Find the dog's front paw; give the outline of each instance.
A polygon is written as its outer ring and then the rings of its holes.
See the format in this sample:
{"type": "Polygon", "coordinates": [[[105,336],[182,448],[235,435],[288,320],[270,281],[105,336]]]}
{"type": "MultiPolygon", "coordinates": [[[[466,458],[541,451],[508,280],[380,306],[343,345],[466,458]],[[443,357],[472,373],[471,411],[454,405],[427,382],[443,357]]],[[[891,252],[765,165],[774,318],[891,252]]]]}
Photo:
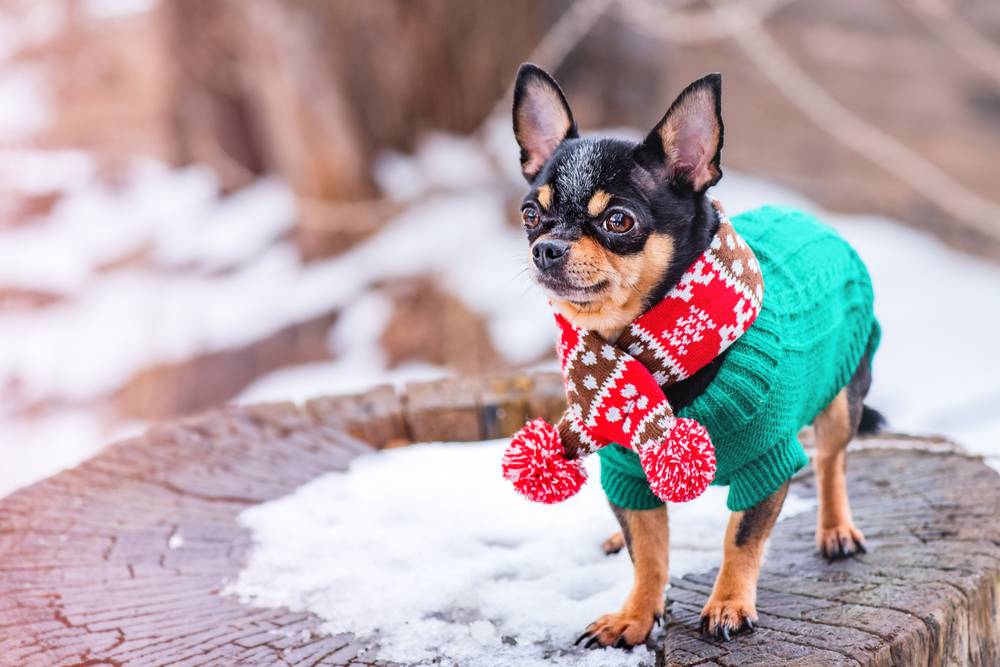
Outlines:
{"type": "Polygon", "coordinates": [[[710,599],[702,610],[700,628],[702,632],[718,639],[729,641],[732,635],[745,631],[753,632],[758,618],[754,603],[738,599],[732,599],[718,600],[710,599]]]}
{"type": "Polygon", "coordinates": [[[816,534],[817,548],[824,557],[831,561],[850,557],[859,553],[866,553],[867,549],[863,534],[852,523],[848,522],[832,528],[818,528],[816,534]]]}
{"type": "Polygon", "coordinates": [[[590,648],[596,646],[606,647],[611,646],[618,648],[629,648],[645,642],[655,622],[661,617],[656,613],[638,614],[622,611],[616,613],[606,614],[589,625],[581,636],[576,640],[575,645],[586,640],[585,647],[590,648]]]}

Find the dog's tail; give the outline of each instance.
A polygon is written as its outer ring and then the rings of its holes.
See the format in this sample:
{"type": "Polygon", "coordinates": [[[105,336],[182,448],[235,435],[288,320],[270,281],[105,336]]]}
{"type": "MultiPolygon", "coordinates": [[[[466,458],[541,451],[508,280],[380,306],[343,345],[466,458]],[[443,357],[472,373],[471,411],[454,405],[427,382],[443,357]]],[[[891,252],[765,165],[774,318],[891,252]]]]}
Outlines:
{"type": "Polygon", "coordinates": [[[874,435],[883,431],[887,424],[886,418],[877,410],[867,405],[863,405],[858,430],[858,435],[874,435]]]}

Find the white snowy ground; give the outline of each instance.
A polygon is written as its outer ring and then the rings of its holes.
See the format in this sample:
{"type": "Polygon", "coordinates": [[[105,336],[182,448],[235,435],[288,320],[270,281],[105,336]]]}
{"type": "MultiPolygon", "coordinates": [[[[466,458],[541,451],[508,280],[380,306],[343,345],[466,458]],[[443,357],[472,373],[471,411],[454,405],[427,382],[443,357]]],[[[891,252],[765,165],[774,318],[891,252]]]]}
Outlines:
{"type": "MultiPolygon", "coordinates": [[[[489,665],[493,667],[547,665],[652,665],[652,654],[641,647],[633,652],[573,650],[571,644],[586,625],[604,613],[618,609],[631,584],[631,566],[625,552],[607,558],[599,544],[618,529],[599,485],[595,456],[587,462],[591,480],[575,498],[551,507],[523,501],[499,475],[503,441],[482,443],[418,445],[362,457],[345,473],[334,473],[315,479],[288,496],[242,512],[239,521],[252,530],[256,544],[246,567],[226,591],[255,606],[281,606],[317,613],[330,633],[349,632],[363,638],[379,634],[378,658],[411,663],[425,660],[437,665],[489,665]],[[565,647],[550,656],[551,647],[565,647]]],[[[713,486],[701,499],[671,507],[671,572],[675,577],[717,566],[726,519],[725,490],[713,486]]],[[[790,495],[782,516],[811,510],[813,502],[790,495]]]]}

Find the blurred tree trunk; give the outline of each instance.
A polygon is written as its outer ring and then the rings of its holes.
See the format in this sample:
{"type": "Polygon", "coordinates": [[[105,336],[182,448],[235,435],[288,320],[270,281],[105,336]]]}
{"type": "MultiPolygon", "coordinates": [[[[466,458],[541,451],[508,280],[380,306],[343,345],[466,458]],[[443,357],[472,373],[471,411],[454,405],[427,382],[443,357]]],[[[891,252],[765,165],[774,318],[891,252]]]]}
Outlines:
{"type": "Polygon", "coordinates": [[[225,189],[236,189],[264,172],[276,172],[285,178],[304,201],[303,215],[316,219],[302,221],[307,254],[327,254],[354,236],[366,234],[379,220],[359,220],[357,207],[349,208],[350,221],[337,220],[336,208],[315,203],[360,201],[378,196],[371,174],[372,159],[384,148],[411,149],[421,133],[430,129],[465,133],[475,128],[505,90],[518,63],[532,50],[561,4],[519,0],[500,3],[456,2],[447,0],[355,2],[348,0],[257,0],[253,2],[178,0],[167,4],[176,64],[176,163],[206,162],[220,172],[225,189]],[[326,227],[336,240],[324,239],[326,227]]]}
{"type": "MultiPolygon", "coordinates": [[[[330,255],[368,234],[395,210],[391,206],[349,205],[378,197],[371,170],[373,159],[384,149],[412,150],[421,134],[435,130],[462,133],[473,131],[505,93],[519,63],[529,56],[554,21],[564,12],[570,0],[509,0],[500,4],[459,0],[380,0],[368,3],[349,0],[217,0],[177,0],[164,4],[171,17],[172,45],[178,64],[176,106],[177,163],[210,163],[222,176],[224,189],[236,189],[262,173],[275,172],[286,179],[300,198],[299,245],[307,257],[330,255]]],[[[604,21],[576,47],[573,60],[590,64],[565,67],[563,80],[577,104],[577,120],[587,124],[653,123],[666,108],[660,97],[663,67],[657,47],[641,36],[624,39],[618,23],[604,21]]]]}

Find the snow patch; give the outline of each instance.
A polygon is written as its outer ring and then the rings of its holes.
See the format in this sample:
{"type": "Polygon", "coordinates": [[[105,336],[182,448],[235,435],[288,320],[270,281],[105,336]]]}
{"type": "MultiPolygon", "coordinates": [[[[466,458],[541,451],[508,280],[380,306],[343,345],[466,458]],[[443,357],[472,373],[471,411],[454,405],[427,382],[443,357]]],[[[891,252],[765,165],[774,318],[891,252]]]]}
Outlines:
{"type": "MultiPolygon", "coordinates": [[[[628,591],[633,573],[626,553],[605,557],[599,543],[618,529],[598,483],[597,457],[587,459],[591,480],[576,497],[554,507],[531,503],[518,497],[499,473],[504,440],[486,443],[426,444],[382,452],[355,460],[347,473],[332,473],[313,480],[287,496],[243,511],[238,521],[252,530],[254,543],[247,566],[226,591],[253,605],[311,611],[324,619],[323,631],[379,639],[379,659],[452,665],[652,665],[653,655],[642,647],[633,652],[573,650],[572,642],[585,626],[600,615],[618,608],[628,591]]],[[[725,489],[713,487],[695,502],[670,506],[672,576],[705,571],[719,564],[726,521],[725,489]]],[[[814,502],[789,496],[783,517],[810,509],[814,502]]]]}
{"type": "Polygon", "coordinates": [[[105,443],[137,435],[145,429],[145,425],[137,422],[110,426],[91,412],[80,410],[67,410],[53,415],[34,418],[0,418],[0,454],[5,464],[0,479],[0,498],[18,489],[38,481],[61,470],[75,466],[98,452],[105,443]]]}
{"type": "Polygon", "coordinates": [[[9,65],[0,72],[0,142],[11,142],[24,139],[43,128],[50,120],[49,106],[39,72],[28,66],[13,66],[9,65]]]}
{"type": "Polygon", "coordinates": [[[84,6],[88,14],[97,19],[111,19],[149,12],[157,6],[159,0],[85,0],[84,6]]]}
{"type": "Polygon", "coordinates": [[[302,365],[280,370],[263,377],[244,390],[236,402],[245,403],[288,401],[301,402],[320,395],[357,393],[385,383],[401,386],[409,382],[437,379],[451,375],[447,369],[429,363],[409,362],[388,370],[386,356],[378,343],[392,316],[392,304],[388,298],[376,292],[367,292],[343,311],[329,333],[329,347],[336,360],[302,365]]]}

